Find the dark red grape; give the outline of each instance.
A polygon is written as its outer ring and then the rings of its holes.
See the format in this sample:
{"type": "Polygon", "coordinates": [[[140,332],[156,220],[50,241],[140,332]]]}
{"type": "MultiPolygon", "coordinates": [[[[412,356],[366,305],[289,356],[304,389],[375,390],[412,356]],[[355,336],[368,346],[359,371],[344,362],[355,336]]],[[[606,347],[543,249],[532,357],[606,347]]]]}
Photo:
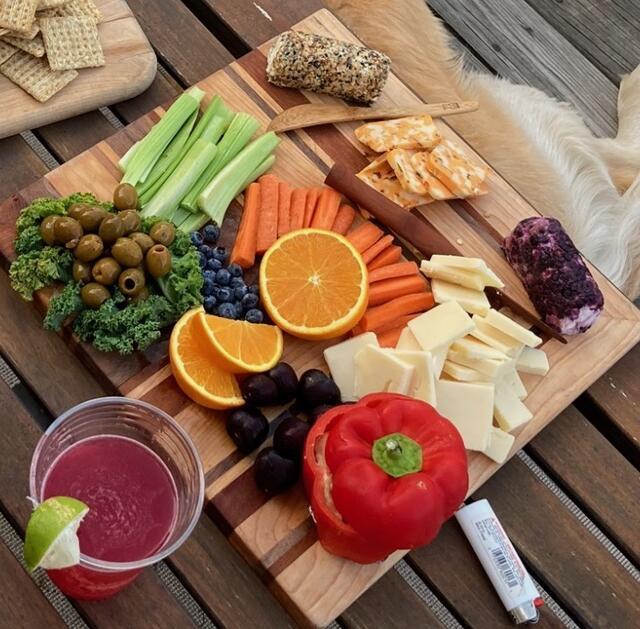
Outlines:
{"type": "Polygon", "coordinates": [[[281,455],[287,458],[298,461],[302,453],[306,437],[310,428],[309,424],[296,416],[290,415],[279,424],[274,433],[273,442],[274,449],[281,455]]]}
{"type": "Polygon", "coordinates": [[[298,463],[282,456],[272,447],[267,447],[257,455],[254,466],[254,472],[256,484],[261,490],[270,495],[281,493],[291,488],[295,484],[298,479],[300,470],[298,463]]]}
{"type": "Polygon", "coordinates": [[[298,401],[306,408],[314,408],[321,405],[334,405],[339,404],[341,400],[339,389],[333,380],[323,372],[317,369],[310,369],[303,373],[300,379],[298,390],[298,401]]]}
{"type": "Polygon", "coordinates": [[[269,423],[265,416],[256,408],[249,406],[244,406],[231,412],[227,418],[226,427],[227,431],[231,438],[240,450],[245,453],[249,453],[262,444],[267,437],[269,432],[269,423]]]}
{"type": "Polygon", "coordinates": [[[278,388],[274,380],[266,374],[253,374],[244,379],[241,383],[240,386],[243,397],[247,403],[257,406],[268,406],[277,404],[279,401],[279,393],[278,388]]]}
{"type": "Polygon", "coordinates": [[[298,379],[296,373],[290,365],[284,362],[280,362],[268,372],[268,376],[274,380],[278,389],[280,399],[280,403],[285,403],[291,401],[296,395],[298,384],[298,379]]]}

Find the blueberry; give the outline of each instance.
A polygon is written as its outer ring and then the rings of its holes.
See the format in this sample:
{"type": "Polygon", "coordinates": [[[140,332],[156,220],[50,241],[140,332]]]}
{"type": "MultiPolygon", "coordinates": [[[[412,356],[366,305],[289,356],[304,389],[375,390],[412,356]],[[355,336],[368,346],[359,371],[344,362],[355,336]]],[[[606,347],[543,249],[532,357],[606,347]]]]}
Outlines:
{"type": "Polygon", "coordinates": [[[222,267],[222,262],[219,260],[215,258],[210,258],[207,262],[207,269],[214,271],[219,271],[222,267]]]}
{"type": "Polygon", "coordinates": [[[226,302],[224,303],[232,302],[234,299],[233,293],[231,289],[227,287],[219,287],[217,293],[217,298],[219,302],[226,302]]]}
{"type": "Polygon", "coordinates": [[[247,293],[242,299],[242,303],[245,308],[248,309],[256,308],[259,302],[258,296],[252,293],[247,293]]]}
{"type": "Polygon", "coordinates": [[[229,285],[230,280],[230,276],[229,272],[225,269],[221,269],[216,272],[216,281],[219,285],[224,286],[229,285]]]}
{"type": "Polygon", "coordinates": [[[220,230],[216,222],[214,222],[205,226],[202,232],[203,237],[205,242],[209,244],[216,244],[220,234],[220,230]]]}
{"type": "Polygon", "coordinates": [[[233,304],[229,303],[223,303],[218,306],[217,311],[218,316],[231,319],[235,319],[235,308],[233,304]]]}
{"type": "Polygon", "coordinates": [[[228,265],[227,269],[232,277],[242,277],[243,275],[243,269],[238,264],[232,263],[228,265]]]}
{"type": "Polygon", "coordinates": [[[194,246],[199,247],[203,244],[203,240],[202,236],[199,232],[195,231],[190,234],[190,238],[191,242],[194,246]]]}
{"type": "Polygon", "coordinates": [[[251,323],[257,324],[262,323],[264,319],[264,314],[259,310],[254,308],[247,311],[245,316],[245,320],[251,323]]]}
{"type": "Polygon", "coordinates": [[[213,248],[205,244],[202,244],[199,249],[202,254],[204,254],[207,259],[209,259],[213,256],[214,250],[213,248]]]}
{"type": "Polygon", "coordinates": [[[204,269],[206,268],[207,260],[206,256],[200,251],[198,253],[199,259],[199,263],[201,268],[204,269]]]}
{"type": "Polygon", "coordinates": [[[248,294],[246,286],[236,286],[234,289],[234,295],[237,300],[241,300],[248,294]]]}
{"type": "Polygon", "coordinates": [[[213,314],[215,307],[217,303],[216,298],[211,295],[204,298],[204,305],[205,311],[209,314],[213,314]]]}
{"type": "Polygon", "coordinates": [[[225,262],[227,257],[227,253],[225,247],[216,247],[213,251],[213,257],[214,257],[224,263],[225,262]]]}
{"type": "Polygon", "coordinates": [[[203,275],[205,279],[210,279],[215,284],[215,280],[216,272],[208,269],[204,269],[203,275]]]}
{"type": "Polygon", "coordinates": [[[243,278],[239,277],[231,277],[231,279],[229,285],[234,288],[240,286],[246,286],[244,281],[243,278]]]}
{"type": "Polygon", "coordinates": [[[249,292],[253,294],[258,295],[259,293],[259,288],[257,284],[253,284],[248,287],[249,292]]]}
{"type": "Polygon", "coordinates": [[[237,300],[234,303],[235,313],[236,311],[236,317],[237,319],[241,319],[244,311],[244,309],[241,302],[237,300]]]}
{"type": "Polygon", "coordinates": [[[214,286],[214,282],[209,278],[205,277],[203,282],[202,291],[201,291],[203,295],[207,296],[212,295],[214,286]]]}

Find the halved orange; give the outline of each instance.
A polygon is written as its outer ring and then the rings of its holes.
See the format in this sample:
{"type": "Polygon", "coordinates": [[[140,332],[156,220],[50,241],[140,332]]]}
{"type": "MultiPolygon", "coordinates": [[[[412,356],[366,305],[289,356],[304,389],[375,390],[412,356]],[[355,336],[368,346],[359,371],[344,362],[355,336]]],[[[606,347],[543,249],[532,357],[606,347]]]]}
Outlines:
{"type": "Polygon", "coordinates": [[[303,229],[288,233],[275,242],[265,254],[260,266],[260,293],[263,304],[271,319],[286,332],[304,339],[327,339],[339,336],[354,327],[366,309],[368,293],[368,280],[366,267],[361,256],[345,237],[335,233],[317,229],[303,229]]]}
{"type": "Polygon", "coordinates": [[[197,316],[203,310],[201,308],[187,311],[175,325],[170,338],[169,353],[172,371],[177,382],[184,393],[199,405],[214,409],[222,409],[238,407],[244,404],[237,380],[234,375],[222,369],[214,359],[210,343],[202,326],[198,324],[197,316]]]}
{"type": "Polygon", "coordinates": [[[257,373],[269,370],[278,362],[282,355],[283,349],[283,336],[281,331],[277,326],[265,324],[253,324],[246,321],[233,320],[199,312],[197,317],[216,356],[216,362],[225,370],[232,373],[257,373]]]}

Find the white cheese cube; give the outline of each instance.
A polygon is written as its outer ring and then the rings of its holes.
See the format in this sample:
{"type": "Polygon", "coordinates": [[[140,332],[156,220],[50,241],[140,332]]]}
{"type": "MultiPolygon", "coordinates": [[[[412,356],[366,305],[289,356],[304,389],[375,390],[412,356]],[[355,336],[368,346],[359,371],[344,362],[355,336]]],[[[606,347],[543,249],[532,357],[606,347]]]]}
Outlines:
{"type": "Polygon", "coordinates": [[[516,395],[508,385],[502,381],[497,383],[495,388],[494,411],[494,416],[500,428],[507,432],[510,432],[528,422],[532,417],[531,412],[516,395]]]}
{"type": "Polygon", "coordinates": [[[443,366],[443,373],[452,378],[458,381],[469,382],[488,382],[489,378],[484,374],[470,367],[465,366],[446,360],[443,366]]]}
{"type": "Polygon", "coordinates": [[[455,300],[466,312],[473,314],[486,315],[490,308],[489,300],[484,292],[471,289],[434,278],[431,281],[431,287],[435,302],[440,304],[455,300]]]}
{"type": "Polygon", "coordinates": [[[486,322],[495,328],[508,335],[514,338],[521,343],[529,347],[534,347],[542,343],[542,339],[529,330],[523,327],[508,317],[498,311],[491,308],[485,318],[486,322]]]}
{"type": "Polygon", "coordinates": [[[440,414],[449,419],[460,432],[466,448],[472,450],[483,451],[487,448],[492,420],[494,400],[494,384],[480,383],[458,382],[441,380],[436,382],[437,409],[440,414]]]}
{"type": "Polygon", "coordinates": [[[546,353],[542,350],[525,347],[516,362],[516,369],[522,372],[542,376],[546,375],[549,370],[549,363],[546,353]]]}
{"type": "Polygon", "coordinates": [[[471,336],[467,336],[454,342],[450,348],[466,356],[470,359],[480,360],[485,358],[501,360],[507,360],[509,357],[502,352],[471,336]]]}
{"type": "Polygon", "coordinates": [[[515,369],[510,369],[503,377],[502,379],[506,385],[510,387],[517,397],[521,400],[525,399],[528,393],[525,386],[520,377],[515,369]]]}
{"type": "Polygon", "coordinates": [[[506,459],[510,452],[515,440],[514,436],[492,425],[489,436],[489,442],[487,447],[483,453],[497,463],[502,464],[506,459]]]}
{"type": "Polygon", "coordinates": [[[410,321],[408,325],[414,335],[422,350],[426,351],[435,352],[449,345],[454,341],[468,334],[475,326],[468,314],[455,302],[448,302],[437,306],[410,321]]]}
{"type": "Polygon", "coordinates": [[[409,327],[405,327],[402,331],[396,345],[396,349],[403,350],[415,351],[419,351],[422,349],[419,344],[409,327]]]}
{"type": "Polygon", "coordinates": [[[354,388],[355,384],[355,374],[354,359],[356,354],[365,346],[379,347],[376,335],[372,332],[367,332],[332,346],[324,350],[324,357],[333,378],[341,392],[341,398],[343,402],[352,401],[356,400],[354,388]]]}
{"type": "Polygon", "coordinates": [[[455,284],[479,291],[483,290],[485,286],[485,282],[481,276],[471,270],[453,267],[449,267],[423,260],[420,267],[422,273],[431,279],[440,279],[455,284]]]}
{"type": "Polygon", "coordinates": [[[447,346],[431,352],[434,372],[436,379],[439,378],[442,372],[444,363],[448,354],[449,346],[447,346]]]}
{"type": "Polygon", "coordinates": [[[370,393],[383,392],[399,393],[407,395],[416,369],[411,365],[395,357],[390,351],[369,345],[364,347],[355,355],[354,362],[355,370],[354,393],[357,399],[370,393]]]}
{"type": "Polygon", "coordinates": [[[514,367],[514,363],[510,360],[499,360],[486,358],[480,359],[471,359],[455,350],[450,349],[446,358],[451,362],[471,368],[485,375],[487,380],[495,381],[502,378],[508,371],[514,367]]]}
{"type": "Polygon", "coordinates": [[[473,321],[476,327],[470,333],[472,336],[512,358],[516,358],[520,353],[524,346],[521,342],[495,328],[486,322],[486,320],[478,315],[473,315],[473,321]]]}
{"type": "Polygon", "coordinates": [[[396,358],[414,367],[414,375],[410,385],[408,395],[428,403],[435,407],[436,403],[435,380],[433,360],[432,356],[429,352],[404,350],[390,350],[396,358]]]}

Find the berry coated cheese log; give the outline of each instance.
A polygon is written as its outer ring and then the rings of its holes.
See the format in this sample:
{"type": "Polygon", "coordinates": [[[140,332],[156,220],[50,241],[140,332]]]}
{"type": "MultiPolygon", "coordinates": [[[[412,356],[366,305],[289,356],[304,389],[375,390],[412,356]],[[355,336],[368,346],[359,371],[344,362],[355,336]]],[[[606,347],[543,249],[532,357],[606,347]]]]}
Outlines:
{"type": "Polygon", "coordinates": [[[268,54],[266,72],[268,81],[278,86],[302,89],[329,94],[357,104],[371,104],[380,94],[387,80],[390,63],[389,57],[382,53],[365,47],[340,41],[327,37],[290,30],[283,33],[276,38],[268,54]]]}
{"type": "Polygon", "coordinates": [[[574,244],[557,219],[545,217],[531,217],[521,221],[502,244],[507,259],[520,278],[540,316],[547,324],[563,334],[570,335],[584,332],[592,326],[602,311],[604,303],[603,295],[574,244]]]}

